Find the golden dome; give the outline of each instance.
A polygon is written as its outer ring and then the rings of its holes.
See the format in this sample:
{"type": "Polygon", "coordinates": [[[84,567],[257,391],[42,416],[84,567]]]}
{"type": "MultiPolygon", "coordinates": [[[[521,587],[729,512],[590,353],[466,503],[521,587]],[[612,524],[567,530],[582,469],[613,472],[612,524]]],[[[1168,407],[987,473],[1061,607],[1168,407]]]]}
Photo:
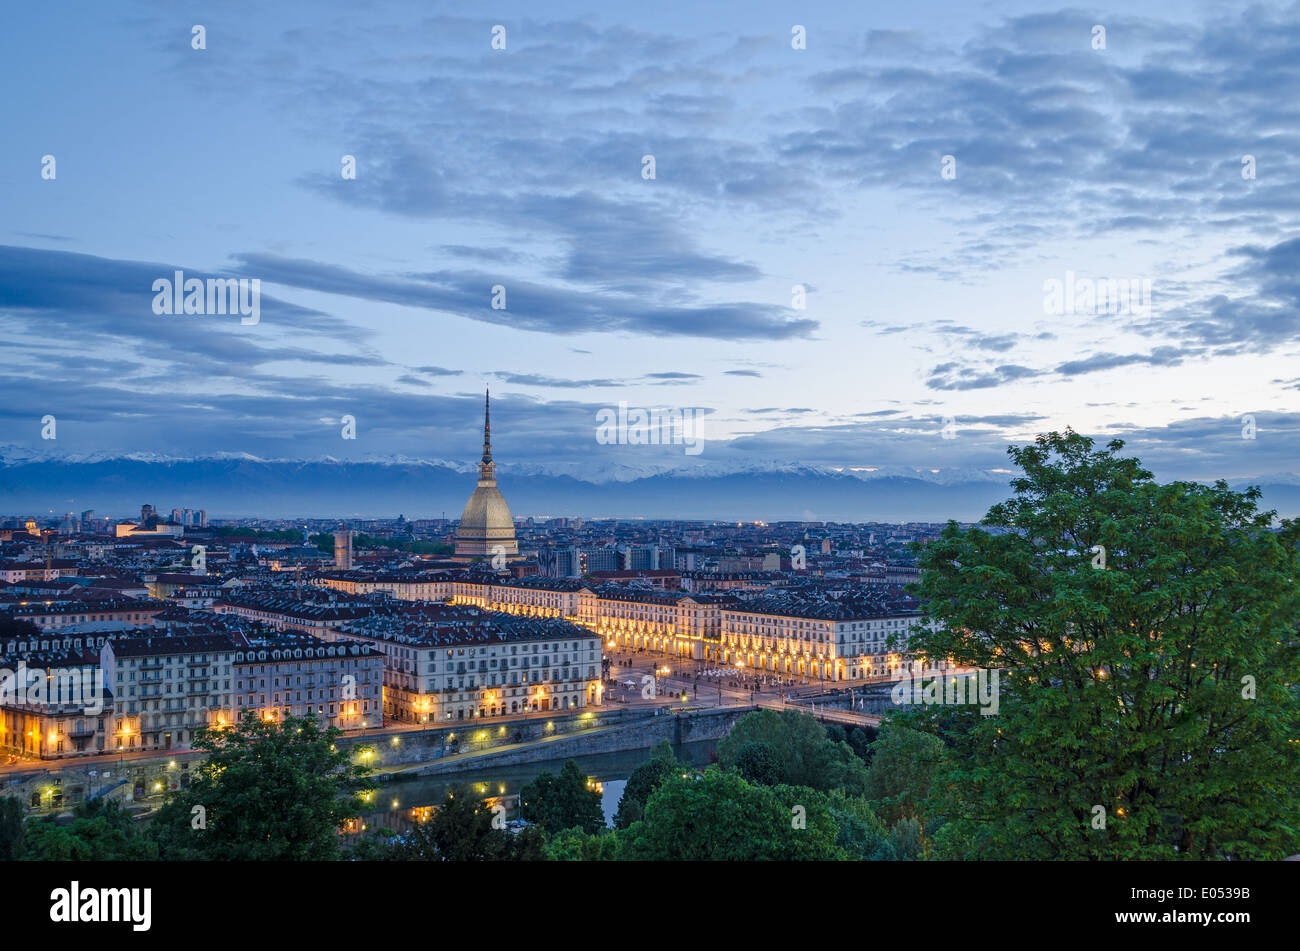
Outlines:
{"type": "Polygon", "coordinates": [[[457,530],[454,560],[469,561],[492,558],[499,555],[512,558],[519,554],[512,513],[495,481],[495,464],[491,457],[489,396],[485,395],[484,449],[479,468],[478,484],[466,504],[457,530]]]}

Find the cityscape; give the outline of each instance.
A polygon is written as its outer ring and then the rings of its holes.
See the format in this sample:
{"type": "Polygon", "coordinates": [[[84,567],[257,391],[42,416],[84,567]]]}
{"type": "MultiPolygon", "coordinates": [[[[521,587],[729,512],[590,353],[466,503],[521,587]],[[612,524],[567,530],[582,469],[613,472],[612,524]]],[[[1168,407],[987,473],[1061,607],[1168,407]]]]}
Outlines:
{"type": "Polygon", "coordinates": [[[55,934],[190,933],[192,898],[231,888],[281,936],[420,933],[422,903],[477,909],[483,883],[461,863],[616,863],[653,889],[669,864],[704,913],[723,912],[710,870],[723,861],[743,893],[770,891],[775,861],[836,896],[864,868],[877,888],[949,894],[992,907],[1032,881],[1057,899],[998,916],[999,928],[1243,929],[1285,921],[1283,873],[1300,859],[1300,328],[1299,253],[1300,5],[1269,0],[1240,9],[1158,0],[1091,10],[1027,0],[899,5],[498,3],[170,4],[126,1],[15,9],[0,40],[7,95],[0,190],[0,861],[14,863],[15,903],[55,934]],[[243,885],[269,863],[291,863],[257,896],[243,885]]]}

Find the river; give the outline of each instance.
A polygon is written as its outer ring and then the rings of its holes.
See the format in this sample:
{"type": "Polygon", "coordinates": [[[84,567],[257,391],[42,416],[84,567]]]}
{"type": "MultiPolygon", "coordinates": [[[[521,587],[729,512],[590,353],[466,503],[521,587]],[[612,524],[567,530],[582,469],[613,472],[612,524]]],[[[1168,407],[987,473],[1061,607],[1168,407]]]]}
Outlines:
{"type": "MultiPolygon", "coordinates": [[[[386,827],[401,830],[409,829],[416,820],[419,810],[442,802],[448,789],[465,783],[484,798],[507,797],[511,809],[522,787],[543,771],[558,773],[563,764],[562,759],[498,767],[489,767],[436,776],[404,776],[380,777],[380,788],[373,794],[377,805],[382,803],[386,808],[365,815],[362,820],[369,828],[386,827]]],[[[602,784],[602,805],[607,825],[611,825],[627,779],[633,770],[651,758],[651,748],[636,750],[572,757],[580,768],[593,780],[602,784]]],[[[682,744],[673,750],[680,761],[695,766],[708,765],[717,741],[710,740],[682,744]]]]}

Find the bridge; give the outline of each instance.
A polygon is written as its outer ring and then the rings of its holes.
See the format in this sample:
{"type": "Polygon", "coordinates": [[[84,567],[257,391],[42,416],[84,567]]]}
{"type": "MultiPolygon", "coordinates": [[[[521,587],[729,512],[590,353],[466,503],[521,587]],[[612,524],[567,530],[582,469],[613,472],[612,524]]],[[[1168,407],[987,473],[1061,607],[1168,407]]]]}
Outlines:
{"type": "Polygon", "coordinates": [[[756,706],[777,711],[791,710],[812,716],[821,722],[838,724],[850,727],[866,726],[874,729],[879,728],[884,718],[880,715],[863,713],[839,708],[824,704],[818,705],[815,701],[804,704],[785,702],[779,699],[762,698],[755,701],[756,706]]]}

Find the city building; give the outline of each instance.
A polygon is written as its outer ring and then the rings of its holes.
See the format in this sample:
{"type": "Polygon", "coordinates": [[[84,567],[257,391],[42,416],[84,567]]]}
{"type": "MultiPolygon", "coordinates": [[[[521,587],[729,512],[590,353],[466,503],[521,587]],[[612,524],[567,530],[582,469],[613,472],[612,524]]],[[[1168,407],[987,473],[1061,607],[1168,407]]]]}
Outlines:
{"type": "Polygon", "coordinates": [[[521,617],[464,606],[420,603],[399,611],[374,615],[345,627],[341,637],[372,642],[384,655],[384,712],[387,717],[410,722],[439,722],[496,718],[533,712],[570,710],[601,703],[603,693],[600,639],[591,632],[559,618],[521,617]]]}
{"type": "Polygon", "coordinates": [[[235,705],[239,712],[254,711],[261,719],[314,718],[324,727],[334,727],[346,731],[383,726],[383,698],[384,656],[369,644],[355,641],[324,642],[308,635],[285,633],[275,635],[246,636],[244,648],[234,653],[235,705]]]}
{"type": "Polygon", "coordinates": [[[354,533],[350,530],[334,532],[334,566],[341,571],[350,571],[353,567],[353,539],[354,533]]]}
{"type": "MultiPolygon", "coordinates": [[[[891,676],[916,664],[906,651],[911,632],[922,624],[919,608],[914,601],[893,599],[881,594],[861,594],[839,598],[782,594],[742,602],[722,609],[721,658],[724,664],[784,676],[799,676],[835,681],[891,676]]],[[[945,670],[950,666],[942,660],[924,669],[945,670]]]]}

